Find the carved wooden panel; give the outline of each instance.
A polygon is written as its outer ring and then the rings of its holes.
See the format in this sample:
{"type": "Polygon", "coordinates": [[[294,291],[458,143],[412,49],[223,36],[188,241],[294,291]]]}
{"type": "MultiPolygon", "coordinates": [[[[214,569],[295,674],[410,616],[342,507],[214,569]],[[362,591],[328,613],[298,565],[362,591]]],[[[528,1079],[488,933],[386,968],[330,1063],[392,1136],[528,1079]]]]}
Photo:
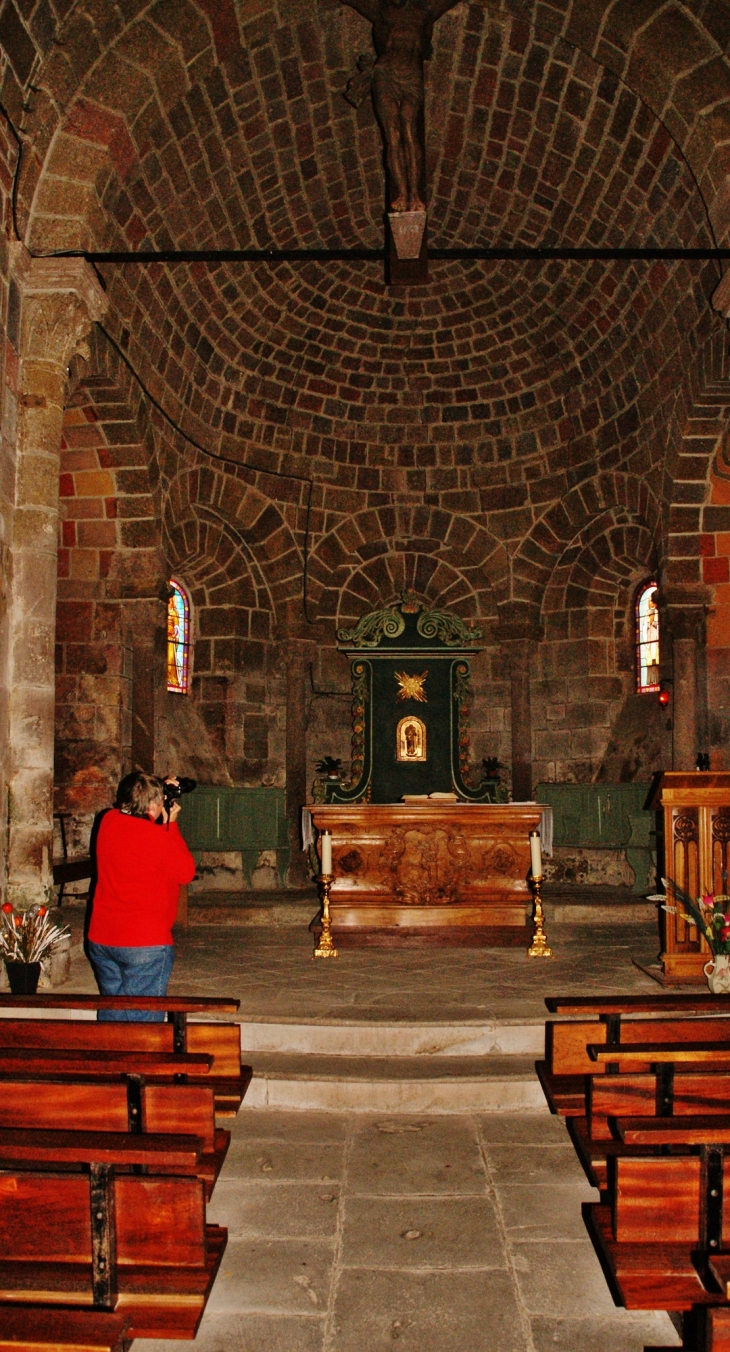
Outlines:
{"type": "Polygon", "coordinates": [[[343,933],[390,931],[400,934],[424,930],[448,943],[447,931],[472,929],[475,943],[480,932],[483,942],[504,943],[523,939],[532,901],[527,879],[530,870],[529,831],[540,824],[539,805],[446,804],[433,801],[410,805],[315,805],[311,809],[315,826],[332,831],[333,879],[330,901],[331,919],[339,940],[343,933]]]}

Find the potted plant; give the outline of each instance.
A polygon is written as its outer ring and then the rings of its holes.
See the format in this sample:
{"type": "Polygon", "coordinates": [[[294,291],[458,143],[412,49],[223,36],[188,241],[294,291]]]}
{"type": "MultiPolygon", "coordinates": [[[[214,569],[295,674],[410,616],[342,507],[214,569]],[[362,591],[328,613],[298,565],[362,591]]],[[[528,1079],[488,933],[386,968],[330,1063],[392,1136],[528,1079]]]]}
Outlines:
{"type": "Polygon", "coordinates": [[[713,956],[705,965],[703,969],[711,992],[717,994],[730,993],[730,896],[723,894],[706,894],[695,901],[672,880],[661,879],[666,890],[672,894],[677,904],[667,904],[667,895],[659,895],[647,898],[661,903],[665,911],[678,914],[689,924],[695,927],[708,944],[713,956]]]}
{"type": "Polygon", "coordinates": [[[41,961],[44,956],[50,955],[59,944],[69,937],[69,931],[51,923],[46,907],[37,905],[24,912],[16,912],[11,903],[5,902],[0,909],[0,956],[5,964],[12,994],[30,995],[36,993],[41,970],[41,961]]]}
{"type": "Polygon", "coordinates": [[[329,780],[339,781],[341,778],[341,770],[342,762],[340,758],[336,758],[329,756],[323,756],[315,765],[315,771],[329,780]]]}

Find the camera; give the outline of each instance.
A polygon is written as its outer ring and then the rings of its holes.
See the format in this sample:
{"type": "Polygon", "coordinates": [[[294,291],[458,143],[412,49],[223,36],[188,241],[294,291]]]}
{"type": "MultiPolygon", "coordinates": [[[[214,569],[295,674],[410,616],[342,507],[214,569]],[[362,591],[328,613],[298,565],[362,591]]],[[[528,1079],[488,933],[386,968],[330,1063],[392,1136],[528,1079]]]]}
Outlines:
{"type": "Polygon", "coordinates": [[[197,787],[197,781],[192,778],[180,776],[177,783],[163,783],[163,798],[165,811],[169,814],[170,809],[173,803],[180,799],[182,795],[190,793],[197,787]]]}

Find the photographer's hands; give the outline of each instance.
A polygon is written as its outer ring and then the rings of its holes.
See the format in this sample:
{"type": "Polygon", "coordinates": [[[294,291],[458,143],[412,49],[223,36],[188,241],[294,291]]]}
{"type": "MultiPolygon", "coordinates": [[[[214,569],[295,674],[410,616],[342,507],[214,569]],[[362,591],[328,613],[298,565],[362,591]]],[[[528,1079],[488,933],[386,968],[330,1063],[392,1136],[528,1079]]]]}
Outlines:
{"type": "MultiPolygon", "coordinates": [[[[170,804],[169,814],[163,802],[162,815],[165,824],[175,821],[179,815],[182,807],[180,800],[176,799],[170,804]]],[[[167,776],[164,783],[179,786],[179,782],[177,776],[167,776]]]]}

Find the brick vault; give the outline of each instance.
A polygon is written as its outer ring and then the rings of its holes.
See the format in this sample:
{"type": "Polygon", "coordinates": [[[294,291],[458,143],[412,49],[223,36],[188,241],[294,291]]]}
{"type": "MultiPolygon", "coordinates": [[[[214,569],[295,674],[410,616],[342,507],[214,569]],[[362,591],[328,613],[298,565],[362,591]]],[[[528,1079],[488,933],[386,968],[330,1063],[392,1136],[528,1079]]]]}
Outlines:
{"type": "MultiPolygon", "coordinates": [[[[127,765],[173,766],[228,784],[286,784],[292,810],[322,753],[349,757],[348,670],[334,649],[335,630],[404,589],[483,623],[488,644],[475,666],[472,757],[494,755],[515,772],[516,797],[541,779],[646,779],[658,765],[692,763],[700,746],[725,768],[730,715],[730,494],[725,449],[730,386],[725,319],[711,304],[722,275],[717,260],[431,260],[427,285],[387,287],[380,261],[84,263],[87,252],[249,249],[377,250],[383,243],[384,179],[381,138],[368,98],[356,110],[342,95],[370,41],[370,26],[337,0],[281,0],[5,0],[0,9],[3,387],[0,499],[3,664],[0,686],[3,818],[22,808],[29,826],[6,870],[47,867],[52,759],[48,722],[14,709],[21,627],[40,588],[49,614],[30,682],[52,693],[51,651],[55,616],[55,801],[85,824],[127,765]],[[67,295],[69,263],[87,269],[84,336],[52,349],[64,405],[42,434],[44,486],[24,462],[45,390],[29,381],[25,331],[32,286],[67,295]],[[660,582],[663,676],[675,680],[674,728],[634,690],[633,596],[648,577],[660,582]],[[164,690],[164,589],[172,572],[187,584],[193,605],[195,644],[191,700],[164,690]],[[58,577],[41,582],[36,560],[49,557],[51,531],[58,577]],[[683,645],[679,699],[671,643],[683,645]]],[[[730,7],[722,0],[508,0],[458,5],[438,22],[427,72],[426,137],[430,245],[436,250],[501,245],[710,249],[730,244],[730,7]]]]}

